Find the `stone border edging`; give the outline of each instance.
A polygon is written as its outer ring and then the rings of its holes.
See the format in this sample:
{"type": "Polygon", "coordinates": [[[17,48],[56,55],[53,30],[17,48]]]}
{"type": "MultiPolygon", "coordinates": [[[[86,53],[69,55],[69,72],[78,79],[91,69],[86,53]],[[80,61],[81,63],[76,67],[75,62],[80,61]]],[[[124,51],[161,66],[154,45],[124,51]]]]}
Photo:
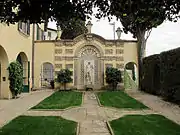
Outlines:
{"type": "Polygon", "coordinates": [[[100,107],[104,107],[100,102],[99,97],[98,99],[97,91],[95,94],[98,104],[100,107]]]}
{"type": "Polygon", "coordinates": [[[82,92],[82,101],[80,105],[72,106],[62,109],[29,109],[29,111],[64,111],[78,107],[82,107],[84,103],[84,98],[85,92],[82,92]]]}
{"type": "Polygon", "coordinates": [[[80,123],[78,122],[77,124],[76,135],[79,135],[80,131],[80,123]]]}
{"type": "Polygon", "coordinates": [[[111,135],[115,135],[110,125],[109,121],[106,121],[106,123],[107,127],[110,132],[111,135]]]}

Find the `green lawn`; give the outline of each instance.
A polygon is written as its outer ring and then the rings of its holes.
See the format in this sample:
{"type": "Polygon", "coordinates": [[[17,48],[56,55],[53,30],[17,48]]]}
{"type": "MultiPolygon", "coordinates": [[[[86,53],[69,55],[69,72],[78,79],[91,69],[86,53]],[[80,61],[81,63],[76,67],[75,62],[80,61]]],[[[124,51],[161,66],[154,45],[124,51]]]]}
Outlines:
{"type": "Polygon", "coordinates": [[[61,117],[51,116],[20,116],[18,117],[0,129],[0,135],[76,135],[77,123],[75,122],[63,119],[61,117]]]}
{"type": "Polygon", "coordinates": [[[160,115],[155,115],[155,114],[153,115],[128,115],[119,119],[111,121],[110,124],[113,130],[115,135],[180,135],[180,125],[177,124],[164,117],[160,115]]]}
{"type": "Polygon", "coordinates": [[[114,107],[119,108],[124,108],[139,109],[146,109],[147,107],[133,98],[129,96],[125,93],[122,91],[108,91],[110,92],[106,91],[108,92],[100,92],[97,94],[101,104],[104,106],[114,107]]]}
{"type": "Polygon", "coordinates": [[[31,109],[64,109],[71,106],[77,106],[81,105],[82,101],[82,92],[66,91],[68,92],[64,91],[58,91],[60,92],[56,92],[52,95],[44,100],[34,107],[31,109]]]}

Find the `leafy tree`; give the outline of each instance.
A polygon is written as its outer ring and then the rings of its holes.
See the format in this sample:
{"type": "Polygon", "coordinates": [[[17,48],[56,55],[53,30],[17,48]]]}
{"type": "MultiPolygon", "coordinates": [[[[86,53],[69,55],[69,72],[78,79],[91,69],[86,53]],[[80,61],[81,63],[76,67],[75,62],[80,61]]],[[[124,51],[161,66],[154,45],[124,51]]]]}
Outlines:
{"type": "Polygon", "coordinates": [[[15,62],[10,63],[9,68],[8,66],[9,74],[10,86],[9,86],[13,96],[13,98],[17,96],[17,94],[20,94],[22,92],[23,88],[23,69],[21,64],[17,61],[15,62]]]}
{"type": "Polygon", "coordinates": [[[61,25],[61,30],[62,28],[63,32],[61,36],[61,39],[73,39],[78,36],[87,32],[87,29],[85,25],[85,21],[81,20],[82,19],[77,19],[71,18],[71,19],[67,21],[61,25]]]}
{"type": "Polygon", "coordinates": [[[106,81],[110,86],[112,90],[116,90],[117,86],[118,83],[121,82],[122,82],[121,71],[116,68],[111,67],[107,67],[106,70],[106,81]]]}
{"type": "Polygon", "coordinates": [[[69,20],[72,18],[79,18],[85,21],[86,17],[90,14],[92,14],[92,3],[91,3],[87,0],[1,0],[0,5],[0,20],[1,22],[10,23],[14,23],[20,21],[27,22],[25,21],[30,21],[30,23],[45,23],[44,28],[45,33],[47,30],[47,25],[49,20],[53,20],[58,22],[58,26],[69,20]]]}
{"type": "Polygon", "coordinates": [[[138,53],[139,73],[141,73],[142,58],[143,58],[145,54],[146,44],[147,40],[150,35],[152,28],[155,28],[161,24],[167,19],[171,21],[175,21],[176,22],[179,17],[180,5],[180,1],[178,0],[92,0],[95,4],[96,7],[98,7],[98,12],[96,16],[98,18],[104,17],[108,16],[110,20],[112,16],[114,16],[119,20],[120,20],[123,26],[123,29],[125,33],[131,32],[136,39],[137,37],[138,43],[138,53]]]}
{"type": "Polygon", "coordinates": [[[60,83],[64,86],[64,90],[66,90],[66,84],[72,82],[72,77],[71,79],[72,73],[73,72],[68,69],[61,69],[57,74],[57,80],[56,81],[60,83]]]}

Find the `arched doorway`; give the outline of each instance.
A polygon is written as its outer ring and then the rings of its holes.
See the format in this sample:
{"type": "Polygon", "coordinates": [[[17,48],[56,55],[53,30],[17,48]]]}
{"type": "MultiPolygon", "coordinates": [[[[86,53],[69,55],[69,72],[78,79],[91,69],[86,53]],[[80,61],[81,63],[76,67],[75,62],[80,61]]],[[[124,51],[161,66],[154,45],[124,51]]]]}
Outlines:
{"type": "Polygon", "coordinates": [[[44,88],[51,88],[50,82],[54,80],[54,68],[52,64],[48,62],[46,62],[42,64],[41,69],[41,87],[44,88]]]}
{"type": "Polygon", "coordinates": [[[125,72],[124,80],[125,78],[124,82],[125,88],[127,88],[136,89],[138,85],[138,71],[136,63],[132,62],[128,62],[125,66],[124,72],[125,72]]]}
{"type": "Polygon", "coordinates": [[[9,62],[8,61],[8,57],[6,52],[2,46],[0,46],[0,98],[7,98],[9,97],[9,93],[8,89],[9,90],[8,75],[8,70],[7,70],[9,62]]]}
{"type": "Polygon", "coordinates": [[[29,64],[27,56],[24,52],[20,52],[18,55],[16,60],[22,65],[23,69],[23,85],[24,87],[22,92],[29,92],[29,87],[30,89],[29,84],[30,70],[30,62],[29,64]]]}
{"type": "Polygon", "coordinates": [[[75,68],[74,73],[75,73],[74,78],[74,84],[77,88],[78,89],[84,89],[85,87],[89,87],[89,86],[93,88],[94,89],[100,89],[103,85],[103,74],[101,56],[100,52],[95,46],[91,45],[87,45],[83,47],[82,47],[78,53],[77,57],[78,57],[75,61],[74,66],[75,64],[75,68]]]}

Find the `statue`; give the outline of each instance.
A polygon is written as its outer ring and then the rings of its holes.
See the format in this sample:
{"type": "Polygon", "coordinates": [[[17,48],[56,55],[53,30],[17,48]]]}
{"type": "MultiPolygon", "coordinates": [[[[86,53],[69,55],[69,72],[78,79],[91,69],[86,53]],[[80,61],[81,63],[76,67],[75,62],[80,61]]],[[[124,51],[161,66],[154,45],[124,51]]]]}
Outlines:
{"type": "Polygon", "coordinates": [[[88,62],[88,64],[86,66],[86,75],[85,73],[86,84],[92,84],[92,76],[93,68],[93,64],[92,66],[90,62],[88,62]]]}

